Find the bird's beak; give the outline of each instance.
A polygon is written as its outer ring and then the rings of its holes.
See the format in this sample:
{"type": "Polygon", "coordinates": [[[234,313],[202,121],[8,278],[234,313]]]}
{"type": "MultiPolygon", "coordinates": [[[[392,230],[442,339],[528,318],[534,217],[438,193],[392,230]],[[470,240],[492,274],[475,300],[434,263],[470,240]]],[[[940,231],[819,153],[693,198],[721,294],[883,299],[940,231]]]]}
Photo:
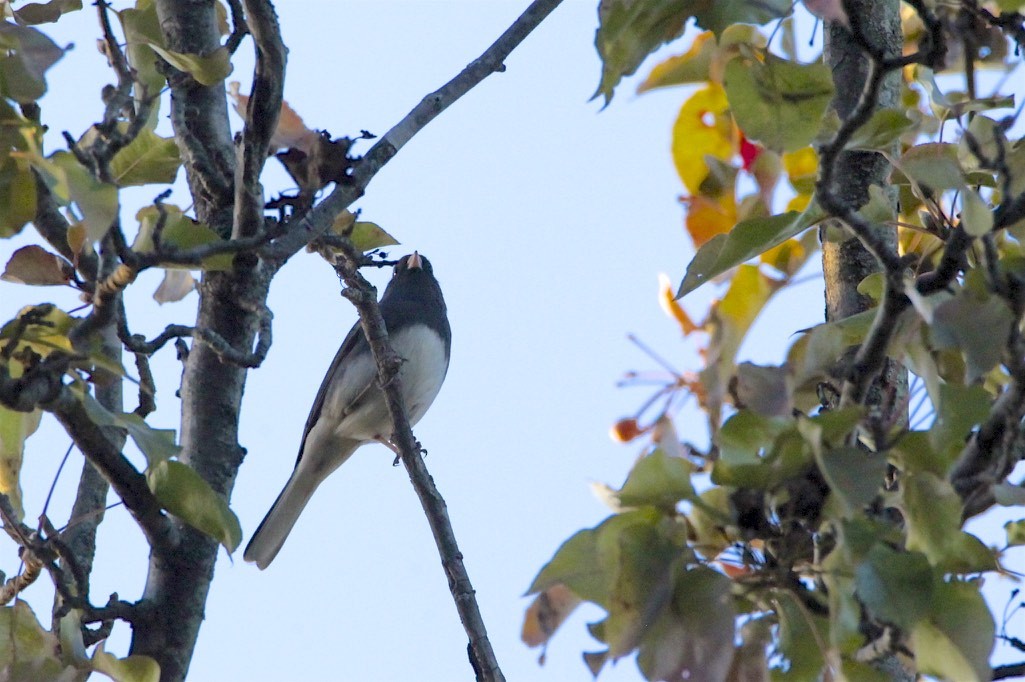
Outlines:
{"type": "Polygon", "coordinates": [[[407,258],[407,269],[422,269],[422,259],[419,255],[416,251],[407,258]]]}

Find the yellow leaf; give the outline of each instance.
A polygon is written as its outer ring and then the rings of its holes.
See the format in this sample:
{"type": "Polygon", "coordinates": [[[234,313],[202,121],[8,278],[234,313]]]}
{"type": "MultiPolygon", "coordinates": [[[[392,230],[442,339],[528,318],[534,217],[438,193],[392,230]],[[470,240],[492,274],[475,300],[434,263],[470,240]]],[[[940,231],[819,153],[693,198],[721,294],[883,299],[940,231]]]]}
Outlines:
{"type": "Polygon", "coordinates": [[[791,199],[787,204],[786,211],[802,212],[809,206],[811,199],[811,194],[798,194],[791,199]]]}
{"type": "Polygon", "coordinates": [[[702,182],[709,173],[705,156],[710,155],[722,159],[728,159],[733,155],[735,147],[735,128],[728,112],[728,103],[722,86],[712,83],[705,88],[696,92],[683,104],[673,129],[672,154],[677,171],[690,193],[697,194],[702,182]]]}
{"type": "Polygon", "coordinates": [[[817,154],[813,148],[809,146],[795,151],[783,154],[783,163],[787,174],[796,177],[811,175],[817,172],[818,166],[818,158],[817,154]]]}
{"type": "Polygon", "coordinates": [[[770,266],[787,276],[792,276],[796,271],[806,260],[806,250],[799,240],[794,237],[761,254],[761,262],[770,266]]]}
{"type": "Polygon", "coordinates": [[[710,67],[717,48],[713,32],[709,31],[696,36],[688,52],[670,57],[653,68],[644,82],[637,87],[638,94],[657,88],[705,81],[709,80],[710,67]]]}
{"type": "Polygon", "coordinates": [[[20,484],[20,474],[22,466],[25,440],[35,432],[38,427],[42,413],[38,410],[28,413],[16,412],[0,406],[0,491],[8,497],[19,519],[24,516],[20,484]]]}

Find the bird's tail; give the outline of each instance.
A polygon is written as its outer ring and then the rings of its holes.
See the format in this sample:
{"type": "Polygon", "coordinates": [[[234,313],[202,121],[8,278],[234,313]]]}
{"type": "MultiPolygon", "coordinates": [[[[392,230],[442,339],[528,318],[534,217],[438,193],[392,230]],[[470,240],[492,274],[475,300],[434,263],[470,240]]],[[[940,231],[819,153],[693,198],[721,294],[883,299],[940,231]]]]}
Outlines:
{"type": "Polygon", "coordinates": [[[261,570],[266,568],[278,553],[303,510],[320,482],[307,475],[302,475],[297,468],[250,540],[244,552],[244,561],[255,563],[261,570]]]}

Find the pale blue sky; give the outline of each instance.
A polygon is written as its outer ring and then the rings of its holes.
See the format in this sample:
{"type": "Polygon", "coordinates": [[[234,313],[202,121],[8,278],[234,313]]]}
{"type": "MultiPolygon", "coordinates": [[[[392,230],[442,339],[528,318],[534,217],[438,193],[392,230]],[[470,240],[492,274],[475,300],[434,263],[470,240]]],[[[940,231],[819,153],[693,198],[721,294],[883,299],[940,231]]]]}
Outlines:
{"type": "MultiPolygon", "coordinates": [[[[628,84],[605,112],[588,100],[598,81],[600,65],[593,47],[597,0],[568,0],[507,60],[508,72],[491,77],[424,130],[381,172],[357,207],[403,242],[394,255],[417,249],[431,258],[446,295],[454,335],[450,374],[440,396],[415,433],[428,450],[427,464],[445,498],[499,660],[509,680],[589,681],[579,652],[598,648],[583,628],[601,612],[583,607],[554,640],[544,668],[519,640],[526,589],[537,570],[573,531],[599,523],[608,512],[589,490],[592,480],[619,486],[640,447],[610,442],[607,427],[647,399],[647,391],[614,387],[624,371],[656,369],[625,337],[631,331],[682,369],[697,369],[696,355],[656,304],[656,276],[664,271],[678,282],[692,253],[676,198],[682,189],[669,156],[670,129],[685,92],[673,89],[636,97],[628,84]]],[[[263,572],[222,552],[189,680],[470,680],[463,635],[423,513],[402,468],[393,468],[387,449],[367,446],[321,487],[272,567],[263,572]]],[[[279,2],[283,35],[290,49],[286,98],[311,127],[354,136],[363,128],[381,135],[423,97],[477,56],[527,6],[527,0],[340,2],[279,2]]],[[[291,471],[309,406],[335,349],[355,319],[330,267],[314,255],[300,254],[281,272],[271,292],[275,343],[263,368],[250,373],[243,414],[242,443],[249,451],[234,491],[233,504],[247,540],[291,471]]],[[[92,10],[67,17],[50,35],[78,47],[52,69],[42,115],[54,131],[78,134],[101,115],[99,88],[111,78],[93,45],[96,29],[92,10]]],[[[126,512],[116,509],[102,528],[92,598],[101,603],[112,590],[137,599],[145,577],[146,546],[126,512]]],[[[783,321],[766,325],[744,356],[764,362],[780,360],[792,332],[822,320],[819,286],[810,282],[773,308],[783,321]]],[[[36,516],[68,439],[50,419],[30,442],[24,477],[27,516],[36,516]]],[[[171,322],[191,324],[196,298],[158,308],[148,299],[160,278],[151,272],[133,286],[129,306],[133,330],[151,336],[171,322]]],[[[149,419],[157,427],[176,427],[179,368],[169,347],[155,358],[159,411],[149,419]]],[[[62,290],[27,289],[0,282],[0,312],[6,320],[22,304],[51,300],[71,308],[75,296],[62,290]]],[[[66,519],[82,459],[74,452],[49,510],[56,523],[66,519]]],[[[263,179],[269,196],[292,185],[272,160],[263,179]]],[[[607,681],[640,679],[634,662],[626,659],[600,678],[607,681]]],[[[241,47],[232,78],[249,85],[251,45],[241,47]]],[[[684,439],[704,440],[702,422],[690,415],[677,423],[684,439]]],[[[17,571],[15,548],[4,538],[0,543],[0,570],[17,571]]],[[[128,220],[156,191],[127,196],[122,216],[128,220]]],[[[48,620],[46,591],[36,588],[30,596],[39,616],[48,620]]],[[[29,229],[22,238],[0,243],[0,257],[35,238],[29,229]]],[[[124,654],[129,629],[119,626],[109,648],[124,654]]],[[[709,294],[699,292],[689,309],[699,313],[709,294]]],[[[172,202],[188,202],[180,177],[172,202]]]]}

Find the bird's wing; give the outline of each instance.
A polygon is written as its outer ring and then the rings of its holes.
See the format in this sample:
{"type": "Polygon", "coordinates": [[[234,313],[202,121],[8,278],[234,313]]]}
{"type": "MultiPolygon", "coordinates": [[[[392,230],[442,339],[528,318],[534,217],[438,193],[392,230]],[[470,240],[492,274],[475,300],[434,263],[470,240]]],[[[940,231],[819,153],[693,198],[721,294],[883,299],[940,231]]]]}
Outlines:
{"type": "Polygon", "coordinates": [[[369,345],[358,321],[349,332],[336,354],[327,372],[317,393],[305,426],[297,462],[301,460],[308,435],[321,416],[329,392],[335,384],[335,390],[345,391],[332,398],[332,402],[348,406],[339,417],[344,416],[358,405],[364,396],[374,385],[376,378],[376,366],[372,361],[368,363],[345,364],[346,357],[358,352],[370,353],[369,345]]]}

